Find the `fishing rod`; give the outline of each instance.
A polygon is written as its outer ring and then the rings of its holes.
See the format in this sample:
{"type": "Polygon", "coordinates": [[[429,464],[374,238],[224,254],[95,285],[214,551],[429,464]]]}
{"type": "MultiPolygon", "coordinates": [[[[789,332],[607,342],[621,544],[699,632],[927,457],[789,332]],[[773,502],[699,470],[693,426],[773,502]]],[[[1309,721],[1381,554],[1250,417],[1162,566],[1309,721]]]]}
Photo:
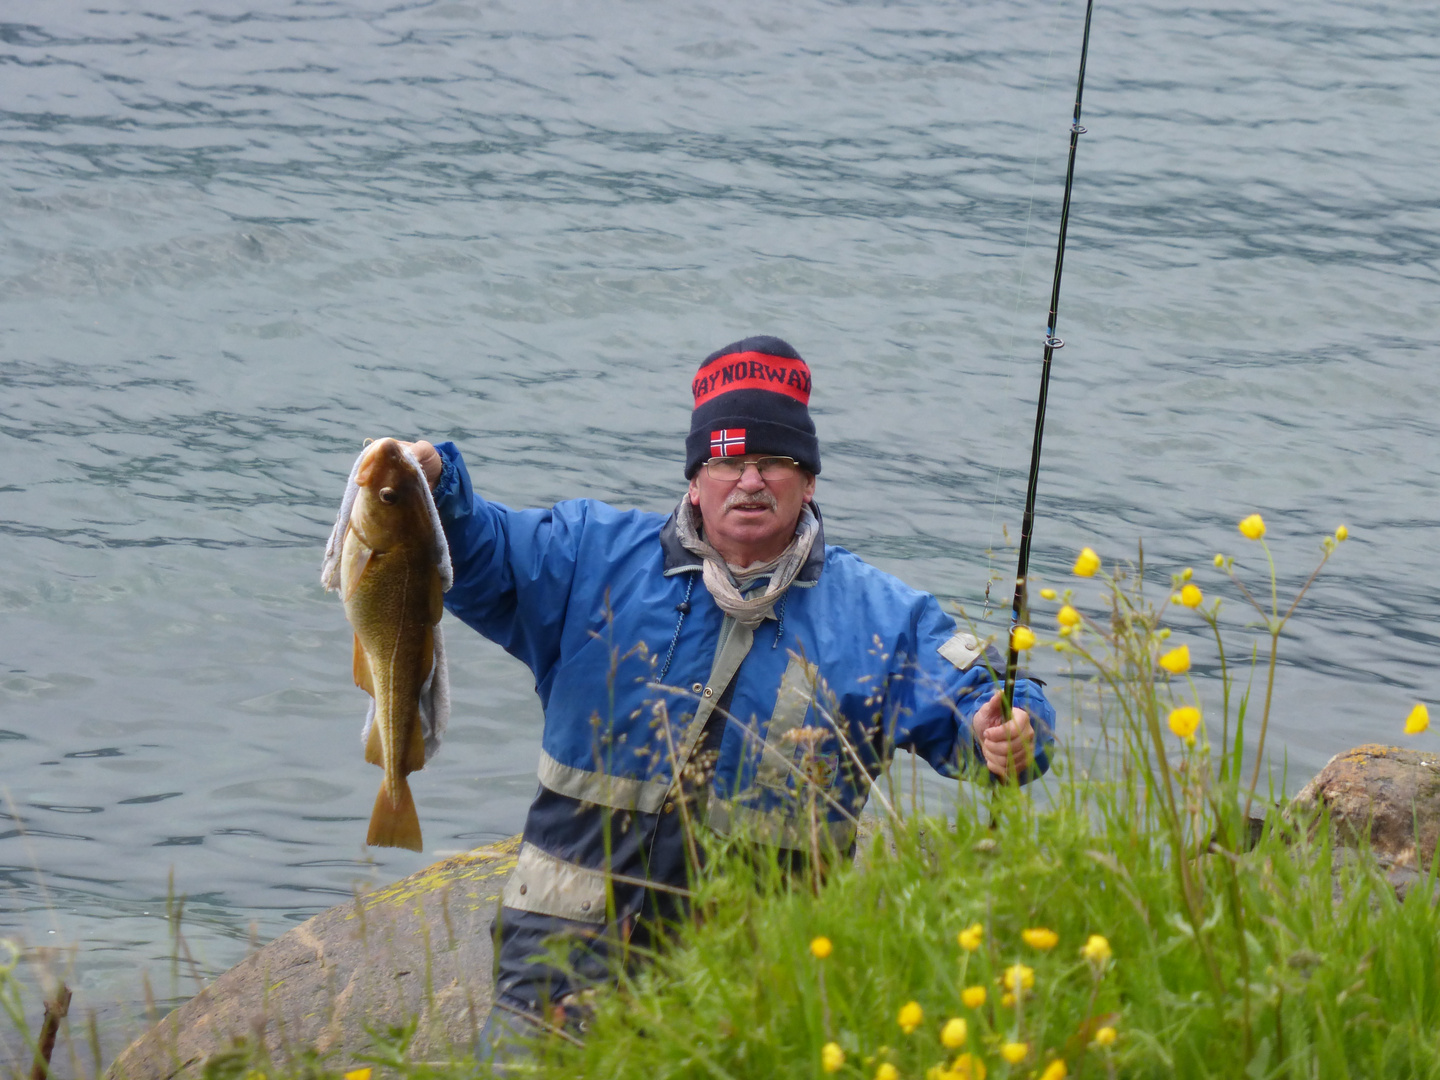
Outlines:
{"type": "Polygon", "coordinates": [[[1017,674],[1019,654],[1014,638],[1014,628],[1020,625],[1027,607],[1027,582],[1045,417],[1053,354],[1065,345],[1056,335],[1058,309],[1078,140],[1087,130],[1079,124],[1094,0],[1087,0],[1078,77],[1070,135],[1069,152],[1044,350],[1025,506],[1022,524],[1002,707],[1005,720],[1009,722],[1017,674]]]}

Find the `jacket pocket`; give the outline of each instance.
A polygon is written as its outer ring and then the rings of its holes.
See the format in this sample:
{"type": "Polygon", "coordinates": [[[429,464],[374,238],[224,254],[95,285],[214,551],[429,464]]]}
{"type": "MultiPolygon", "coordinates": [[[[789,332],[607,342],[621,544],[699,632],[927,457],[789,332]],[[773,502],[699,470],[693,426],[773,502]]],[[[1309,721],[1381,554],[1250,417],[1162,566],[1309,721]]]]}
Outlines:
{"type": "Polygon", "coordinates": [[[588,923],[603,924],[606,919],[606,876],[602,871],[592,870],[559,858],[526,841],[521,845],[516,866],[503,892],[502,903],[506,908],[588,923]]]}

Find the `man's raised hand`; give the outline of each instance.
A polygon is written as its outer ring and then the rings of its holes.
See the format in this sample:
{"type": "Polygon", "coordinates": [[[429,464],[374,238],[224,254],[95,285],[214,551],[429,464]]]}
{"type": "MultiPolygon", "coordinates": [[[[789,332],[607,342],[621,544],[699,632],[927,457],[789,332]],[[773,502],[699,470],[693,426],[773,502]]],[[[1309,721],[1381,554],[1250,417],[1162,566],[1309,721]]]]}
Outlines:
{"type": "Polygon", "coordinates": [[[435,447],[431,443],[422,440],[415,442],[401,442],[401,446],[413,454],[424,473],[427,482],[433,490],[441,475],[443,466],[442,460],[435,447]]]}

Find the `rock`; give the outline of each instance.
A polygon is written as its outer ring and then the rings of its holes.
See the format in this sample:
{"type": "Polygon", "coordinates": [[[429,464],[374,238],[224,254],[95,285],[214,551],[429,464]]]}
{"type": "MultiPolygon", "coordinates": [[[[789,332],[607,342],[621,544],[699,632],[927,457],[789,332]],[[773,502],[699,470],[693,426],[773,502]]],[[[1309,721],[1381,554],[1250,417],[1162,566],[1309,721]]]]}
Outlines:
{"type": "Polygon", "coordinates": [[[490,1010],[493,972],[490,925],[503,884],[514,865],[520,837],[441,861],[409,877],[322,912],[247,958],[133,1042],[111,1066],[110,1080],[160,1080],[198,1075],[205,1060],[243,1040],[263,1039],[271,1055],[312,1048],[324,1055],[331,1068],[345,1069],[372,1043],[366,1027],[380,1032],[418,1017],[411,1058],[446,1057],[452,1046],[469,1046],[490,1010]]]}
{"type": "Polygon", "coordinates": [[[1336,845],[1357,846],[1368,840],[1370,849],[1383,868],[1418,871],[1428,869],[1440,838],[1440,754],[1410,749],[1367,744],[1336,755],[1295,797],[1291,807],[1308,812],[1327,808],[1336,845]]]}

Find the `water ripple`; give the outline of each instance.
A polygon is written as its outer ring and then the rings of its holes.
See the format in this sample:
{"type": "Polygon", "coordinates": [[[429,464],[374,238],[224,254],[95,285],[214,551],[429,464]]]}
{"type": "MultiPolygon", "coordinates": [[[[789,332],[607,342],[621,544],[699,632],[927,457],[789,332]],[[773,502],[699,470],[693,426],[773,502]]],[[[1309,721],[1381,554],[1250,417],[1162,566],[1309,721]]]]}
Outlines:
{"type": "MultiPolygon", "coordinates": [[[[688,371],[715,346],[759,330],[789,337],[814,365],[827,536],[972,612],[1010,571],[1065,157],[1079,7],[861,3],[563,5],[263,0],[91,9],[9,0],[0,27],[0,298],[6,318],[0,377],[0,528],[8,552],[0,615],[6,654],[0,935],[58,927],[96,956],[96,987],[133,1002],[135,969],[164,948],[166,892],[189,893],[187,936],[217,971],[244,954],[253,920],[264,938],[355,890],[417,869],[428,856],[361,849],[379,773],[362,761],[348,626],[316,583],[318,554],[360,439],[387,433],[457,439],[483,492],[516,507],[584,494],[665,512],[679,496],[688,371]]],[[[1125,560],[1141,538],[1159,590],[1172,570],[1193,564],[1241,641],[1256,634],[1226,582],[1206,576],[1213,552],[1238,553],[1249,582],[1262,570],[1233,523],[1260,509],[1280,551],[1282,589],[1296,588],[1338,522],[1353,532],[1287,637],[1274,739],[1297,777],[1355,741],[1392,740],[1412,699],[1436,699],[1433,552],[1440,481],[1433,342],[1440,222],[1433,191],[1440,150],[1423,138],[1440,50],[1440,11],[1412,3],[1180,7],[1153,2],[1097,12],[1066,273],[1037,536],[1036,575],[1059,581],[1081,543],[1125,560]]],[[[530,673],[451,623],[457,719],[444,752],[415,781],[433,854],[515,832],[532,793],[539,716],[530,673]]],[[[1195,639],[1204,693],[1214,668],[1195,639]]]]}

